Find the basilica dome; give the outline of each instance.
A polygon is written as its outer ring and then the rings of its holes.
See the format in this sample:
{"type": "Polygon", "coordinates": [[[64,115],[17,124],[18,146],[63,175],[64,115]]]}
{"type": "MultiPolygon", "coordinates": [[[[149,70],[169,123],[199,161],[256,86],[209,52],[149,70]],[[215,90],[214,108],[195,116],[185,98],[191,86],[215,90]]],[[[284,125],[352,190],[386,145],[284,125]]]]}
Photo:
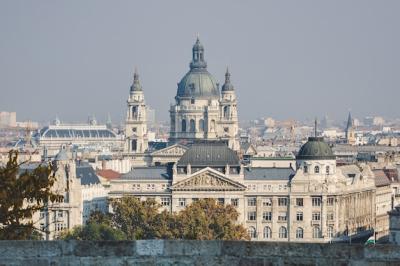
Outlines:
{"type": "Polygon", "coordinates": [[[204,48],[198,38],[192,49],[192,60],[190,64],[190,70],[182,79],[178,84],[177,97],[185,97],[199,99],[219,99],[220,94],[219,89],[217,83],[215,79],[207,70],[207,64],[204,58],[204,48]]]}
{"type": "Polygon", "coordinates": [[[325,142],[324,141],[322,137],[309,137],[308,142],[303,145],[300,150],[297,156],[296,155],[296,159],[303,160],[333,160],[336,158],[330,146],[325,142]]]}

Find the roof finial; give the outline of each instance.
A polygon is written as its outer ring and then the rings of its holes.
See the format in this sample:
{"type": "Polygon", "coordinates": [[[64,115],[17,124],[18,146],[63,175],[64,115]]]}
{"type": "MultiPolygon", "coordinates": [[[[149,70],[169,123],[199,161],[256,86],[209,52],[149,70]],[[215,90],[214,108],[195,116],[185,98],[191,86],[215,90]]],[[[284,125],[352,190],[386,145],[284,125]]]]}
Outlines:
{"type": "Polygon", "coordinates": [[[317,118],[315,118],[315,123],[314,132],[314,136],[317,137],[317,118]]]}
{"type": "Polygon", "coordinates": [[[134,80],[137,80],[139,76],[138,71],[137,65],[136,67],[135,65],[134,72],[134,80]]]}
{"type": "Polygon", "coordinates": [[[230,74],[228,66],[227,65],[225,77],[225,82],[230,82],[230,74]]]}
{"type": "Polygon", "coordinates": [[[200,35],[198,32],[196,35],[196,40],[199,41],[200,35]]]}

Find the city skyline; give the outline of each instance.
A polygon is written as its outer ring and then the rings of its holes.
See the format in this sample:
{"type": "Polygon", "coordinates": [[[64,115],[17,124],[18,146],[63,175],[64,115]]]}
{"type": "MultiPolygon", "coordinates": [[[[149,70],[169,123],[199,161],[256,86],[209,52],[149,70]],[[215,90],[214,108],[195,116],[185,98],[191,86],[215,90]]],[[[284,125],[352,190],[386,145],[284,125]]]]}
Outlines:
{"type": "Polygon", "coordinates": [[[58,116],[64,121],[85,121],[88,115],[95,114],[98,120],[105,120],[109,112],[113,121],[123,121],[125,117],[126,96],[132,83],[134,67],[138,68],[147,104],[156,110],[156,118],[167,122],[169,105],[173,102],[179,80],[186,73],[191,57],[191,47],[198,32],[205,48],[205,57],[210,72],[222,86],[227,65],[232,73],[232,81],[238,97],[239,120],[248,120],[263,117],[304,120],[326,115],[338,121],[344,121],[350,108],[355,118],[373,115],[395,118],[397,114],[394,107],[400,94],[400,81],[396,74],[400,68],[398,48],[400,39],[395,33],[400,20],[396,13],[400,4],[388,0],[385,5],[367,1],[324,3],[305,2],[288,4],[275,2],[260,2],[250,6],[236,2],[213,3],[211,8],[208,1],[194,10],[192,5],[178,2],[150,4],[144,3],[121,2],[113,5],[100,2],[95,4],[74,2],[55,3],[43,1],[39,3],[5,2],[0,4],[0,27],[4,40],[0,44],[0,90],[4,96],[0,101],[1,111],[16,111],[20,120],[49,121],[58,116]],[[200,18],[192,15],[198,13],[200,18]]]}

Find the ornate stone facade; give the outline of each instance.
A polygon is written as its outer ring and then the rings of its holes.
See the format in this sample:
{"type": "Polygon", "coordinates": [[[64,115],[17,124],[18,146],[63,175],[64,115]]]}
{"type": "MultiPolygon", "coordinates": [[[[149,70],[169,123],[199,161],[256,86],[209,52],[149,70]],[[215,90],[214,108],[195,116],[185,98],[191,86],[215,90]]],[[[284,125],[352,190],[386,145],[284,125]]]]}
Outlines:
{"type": "Polygon", "coordinates": [[[130,89],[130,94],[127,103],[127,111],[125,127],[125,152],[128,154],[142,154],[148,149],[147,130],[146,107],[143,90],[139,80],[139,76],[136,70],[135,70],[133,83],[130,89]]]}
{"type": "Polygon", "coordinates": [[[171,120],[170,139],[170,143],[192,143],[198,140],[224,140],[233,150],[239,150],[238,131],[237,101],[233,86],[230,81],[230,74],[228,69],[225,76],[225,83],[220,94],[219,85],[211,74],[207,70],[207,64],[204,58],[204,48],[198,38],[192,49],[192,60],[189,71],[178,84],[177,94],[175,98],[175,104],[170,107],[170,122],[171,120]]]}
{"type": "Polygon", "coordinates": [[[173,212],[182,210],[189,204],[201,198],[214,198],[221,204],[230,204],[236,207],[239,213],[239,222],[247,227],[252,240],[311,242],[350,241],[363,236],[368,238],[375,226],[375,188],[374,181],[367,166],[352,166],[336,167],[336,163],[330,147],[319,138],[311,138],[296,158],[296,170],[289,167],[251,167],[242,165],[234,152],[222,143],[213,143],[193,144],[175,165],[168,167],[158,167],[136,168],[122,176],[120,180],[111,181],[110,197],[119,197],[123,195],[133,195],[142,199],[154,198],[166,209],[173,212]]]}

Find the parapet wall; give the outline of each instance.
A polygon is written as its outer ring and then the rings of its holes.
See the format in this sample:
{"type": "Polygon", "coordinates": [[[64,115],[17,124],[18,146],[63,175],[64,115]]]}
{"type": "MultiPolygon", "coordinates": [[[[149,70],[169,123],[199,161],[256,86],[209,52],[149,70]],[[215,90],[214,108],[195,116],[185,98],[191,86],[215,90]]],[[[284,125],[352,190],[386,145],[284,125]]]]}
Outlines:
{"type": "Polygon", "coordinates": [[[0,241],[0,265],[27,265],[31,266],[42,265],[125,265],[225,265],[233,266],[238,265],[360,265],[400,265],[400,247],[392,245],[381,245],[369,246],[341,244],[308,244],[276,242],[215,241],[159,240],[141,240],[139,241],[0,241]]]}

